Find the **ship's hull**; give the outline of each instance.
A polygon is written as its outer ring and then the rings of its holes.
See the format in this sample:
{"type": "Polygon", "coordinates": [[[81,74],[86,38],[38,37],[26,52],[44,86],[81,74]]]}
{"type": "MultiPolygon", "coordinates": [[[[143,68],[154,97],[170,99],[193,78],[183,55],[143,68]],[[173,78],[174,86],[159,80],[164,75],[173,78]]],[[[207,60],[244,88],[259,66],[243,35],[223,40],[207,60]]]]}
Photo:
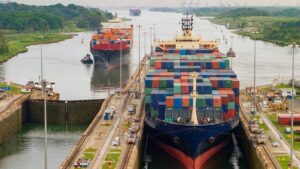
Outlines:
{"type": "Polygon", "coordinates": [[[200,125],[196,126],[171,123],[167,123],[160,120],[151,119],[149,116],[145,120],[150,134],[154,141],[161,149],[165,151],[178,160],[188,169],[201,169],[207,160],[214,156],[217,153],[228,143],[232,132],[235,126],[232,126],[232,121],[227,121],[223,123],[211,125],[200,125]]]}
{"type": "MultiPolygon", "coordinates": [[[[120,66],[120,61],[121,63],[120,56],[120,50],[95,50],[91,49],[91,52],[93,56],[95,64],[100,64],[107,67],[115,67],[120,66]]],[[[130,50],[123,50],[122,53],[122,65],[126,65],[130,63],[129,62],[130,50]]]]}
{"type": "Polygon", "coordinates": [[[141,12],[139,9],[132,9],[130,10],[129,11],[129,15],[132,16],[140,16],[141,12]]]}

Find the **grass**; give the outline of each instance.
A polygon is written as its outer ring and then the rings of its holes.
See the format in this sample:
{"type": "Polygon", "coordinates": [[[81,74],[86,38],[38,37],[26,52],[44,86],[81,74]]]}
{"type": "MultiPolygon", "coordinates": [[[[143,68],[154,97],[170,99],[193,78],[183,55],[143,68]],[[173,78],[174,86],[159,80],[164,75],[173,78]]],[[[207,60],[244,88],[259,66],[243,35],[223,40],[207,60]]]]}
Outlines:
{"type": "Polygon", "coordinates": [[[225,25],[230,24],[230,29],[236,29],[238,34],[250,37],[250,38],[254,39],[254,37],[259,40],[262,40],[274,43],[278,45],[285,46],[289,44],[294,41],[299,42],[299,37],[296,33],[298,30],[297,26],[295,26],[295,23],[299,23],[300,19],[299,17],[294,17],[272,16],[258,16],[236,17],[225,17],[219,16],[210,20],[215,23],[225,25]],[[250,33],[255,30],[259,32],[258,34],[250,33]],[[284,27],[286,29],[280,29],[280,27],[284,27]]]}
{"type": "MultiPolygon", "coordinates": [[[[279,163],[282,169],[289,169],[290,157],[291,156],[286,155],[284,156],[276,156],[276,159],[279,163]]],[[[297,167],[293,167],[293,169],[297,169],[297,167]]]]}
{"type": "MultiPolygon", "coordinates": [[[[277,128],[281,133],[285,140],[289,143],[291,142],[290,134],[285,133],[285,128],[290,126],[280,125],[278,124],[277,119],[277,115],[275,114],[269,114],[267,115],[269,119],[270,119],[274,126],[278,127],[277,128]]],[[[296,151],[300,150],[300,142],[294,141],[294,146],[293,146],[295,150],[298,150],[296,151]]],[[[297,138],[297,136],[295,133],[294,138],[297,138]]]]}
{"type": "Polygon", "coordinates": [[[102,164],[102,169],[111,169],[111,168],[115,169],[117,166],[118,161],[120,157],[121,150],[117,149],[111,149],[109,153],[107,155],[105,159],[105,161],[103,165],[102,164]],[[108,164],[110,163],[111,165],[108,164]]]}
{"type": "Polygon", "coordinates": [[[85,149],[83,156],[81,157],[83,158],[90,159],[92,161],[94,159],[96,151],[98,150],[94,148],[89,148],[85,149]]]}
{"type": "MultiPolygon", "coordinates": [[[[259,128],[264,130],[265,132],[268,131],[269,131],[269,129],[266,125],[265,123],[261,123],[263,124],[259,124],[259,128]]],[[[251,116],[251,119],[253,120],[256,119],[259,123],[259,119],[260,119],[262,118],[258,115],[254,115],[256,116],[251,116]]]]}
{"type": "Polygon", "coordinates": [[[7,83],[0,83],[0,88],[5,88],[9,87],[10,89],[9,91],[5,91],[8,93],[13,94],[19,94],[21,92],[20,89],[15,86],[6,84],[7,83]]]}
{"type": "Polygon", "coordinates": [[[18,33],[6,34],[5,37],[8,42],[9,49],[8,52],[7,52],[0,54],[0,62],[3,62],[18,54],[19,53],[25,52],[29,49],[26,48],[27,46],[42,43],[52,43],[64,40],[72,37],[74,36],[70,34],[58,33],[52,32],[54,33],[48,32],[50,33],[18,33]]]}

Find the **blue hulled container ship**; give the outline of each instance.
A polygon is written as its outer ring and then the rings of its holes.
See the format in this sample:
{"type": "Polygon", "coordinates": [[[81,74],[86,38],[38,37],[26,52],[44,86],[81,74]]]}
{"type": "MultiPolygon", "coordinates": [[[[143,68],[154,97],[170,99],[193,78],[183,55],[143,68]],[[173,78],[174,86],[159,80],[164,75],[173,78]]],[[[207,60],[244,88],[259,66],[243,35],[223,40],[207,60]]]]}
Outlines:
{"type": "Polygon", "coordinates": [[[239,81],[236,75],[230,67],[229,60],[225,54],[218,51],[218,40],[206,41],[200,37],[192,35],[193,25],[193,16],[187,16],[181,19],[181,23],[183,34],[177,36],[172,40],[155,41],[155,50],[150,57],[150,65],[145,78],[145,104],[146,116],[145,120],[150,136],[159,147],[177,159],[188,169],[200,169],[204,166],[205,162],[221,150],[230,140],[231,134],[239,122],[238,118],[239,104],[239,81]]]}

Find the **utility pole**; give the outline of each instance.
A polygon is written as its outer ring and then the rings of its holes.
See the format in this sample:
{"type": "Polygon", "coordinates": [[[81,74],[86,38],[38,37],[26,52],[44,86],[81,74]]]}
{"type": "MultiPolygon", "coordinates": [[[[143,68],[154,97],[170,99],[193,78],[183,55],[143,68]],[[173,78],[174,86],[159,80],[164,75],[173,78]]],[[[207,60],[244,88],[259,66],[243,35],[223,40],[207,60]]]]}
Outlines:
{"type": "Polygon", "coordinates": [[[153,49],[152,38],[153,40],[152,35],[152,29],[154,28],[150,27],[150,55],[152,53],[153,49]]]}
{"type": "Polygon", "coordinates": [[[120,41],[120,80],[119,84],[120,82],[120,86],[119,97],[121,95],[122,87],[122,42],[123,40],[121,36],[120,41]]]}
{"type": "Polygon", "coordinates": [[[256,31],[252,33],[254,33],[254,68],[253,66],[254,70],[254,82],[253,86],[254,90],[253,95],[254,93],[254,108],[253,110],[256,115],[256,38],[257,38],[256,36],[258,32],[256,31]]]}
{"type": "Polygon", "coordinates": [[[138,71],[138,84],[139,82],[138,86],[139,94],[138,94],[139,96],[141,92],[140,79],[140,73],[141,71],[140,66],[141,68],[140,63],[141,65],[140,60],[140,53],[141,55],[140,47],[141,43],[140,45],[140,33],[141,25],[138,25],[139,31],[139,56],[138,71]]]}
{"type": "Polygon", "coordinates": [[[154,32],[154,42],[156,39],[156,29],[155,28],[156,24],[153,24],[154,32]]]}
{"type": "Polygon", "coordinates": [[[41,36],[41,43],[40,47],[41,53],[40,52],[41,58],[40,56],[41,62],[41,77],[40,82],[42,93],[44,97],[44,164],[45,169],[48,169],[48,164],[47,149],[47,110],[46,106],[47,106],[46,100],[47,98],[46,94],[46,90],[45,86],[46,84],[44,80],[43,73],[43,38],[45,37],[41,36]]]}
{"type": "Polygon", "coordinates": [[[291,145],[290,150],[291,150],[290,154],[291,152],[290,165],[291,167],[289,168],[293,168],[293,153],[294,137],[294,133],[293,129],[294,123],[294,80],[295,82],[294,75],[294,62],[295,48],[299,46],[294,42],[291,44],[292,50],[293,48],[292,55],[292,99],[291,116],[291,145]]]}
{"type": "Polygon", "coordinates": [[[146,32],[142,33],[144,34],[144,58],[146,55],[146,32]]]}

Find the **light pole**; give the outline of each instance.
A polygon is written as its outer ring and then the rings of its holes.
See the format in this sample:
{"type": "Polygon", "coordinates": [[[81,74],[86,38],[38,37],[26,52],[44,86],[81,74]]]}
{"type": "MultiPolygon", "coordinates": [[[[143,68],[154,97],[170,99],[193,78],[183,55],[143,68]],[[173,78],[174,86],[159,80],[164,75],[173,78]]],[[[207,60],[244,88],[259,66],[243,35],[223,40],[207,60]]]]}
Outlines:
{"type": "Polygon", "coordinates": [[[156,29],[155,28],[156,24],[153,24],[154,32],[154,42],[156,39],[156,29]]]}
{"type": "Polygon", "coordinates": [[[151,48],[153,47],[152,42],[152,29],[154,28],[150,27],[150,54],[151,54],[153,49],[151,48]]]}
{"type": "Polygon", "coordinates": [[[230,64],[231,70],[233,67],[233,62],[232,64],[233,58],[234,57],[236,57],[236,55],[234,51],[233,50],[233,36],[231,36],[231,47],[227,53],[227,57],[230,57],[231,61],[230,59],[230,64]]]}
{"type": "Polygon", "coordinates": [[[139,48],[138,52],[139,50],[139,55],[137,56],[139,56],[138,71],[138,84],[139,82],[138,87],[139,94],[138,95],[140,94],[140,89],[141,91],[140,87],[141,89],[140,82],[140,70],[141,72],[140,67],[140,44],[141,46],[140,41],[140,31],[141,25],[138,25],[139,31],[139,48]]]}
{"type": "Polygon", "coordinates": [[[257,38],[256,36],[258,32],[259,31],[255,31],[253,32],[254,34],[254,68],[253,66],[254,70],[254,82],[253,87],[254,85],[253,89],[254,89],[253,93],[254,97],[254,106],[253,110],[255,115],[256,113],[256,38],[257,38]]]}
{"type": "Polygon", "coordinates": [[[146,55],[146,32],[142,33],[144,34],[144,58],[146,55]]]}
{"type": "Polygon", "coordinates": [[[121,95],[122,87],[122,42],[123,40],[121,36],[120,41],[120,86],[119,97],[121,95]]]}
{"type": "Polygon", "coordinates": [[[291,169],[293,166],[293,153],[294,137],[294,133],[293,129],[294,123],[294,115],[293,117],[294,111],[294,80],[295,82],[294,75],[294,62],[295,48],[299,46],[294,42],[289,46],[291,46],[293,50],[292,53],[292,99],[291,116],[291,149],[290,147],[291,152],[289,153],[291,153],[290,157],[291,156],[290,163],[291,169]]]}
{"type": "MultiPolygon", "coordinates": [[[[44,101],[44,131],[45,147],[45,169],[49,168],[48,167],[47,150],[47,86],[51,85],[50,86],[51,91],[52,90],[55,84],[54,82],[49,82],[41,78],[41,81],[34,84],[42,86],[41,87],[42,92],[44,101]]],[[[43,77],[42,74],[41,77],[43,77]]]]}
{"type": "Polygon", "coordinates": [[[40,58],[41,60],[41,77],[40,82],[42,93],[44,96],[44,145],[45,143],[44,148],[44,163],[45,163],[44,165],[45,169],[49,168],[48,167],[48,163],[47,150],[47,110],[46,105],[47,107],[46,98],[47,100],[46,92],[44,87],[46,84],[43,78],[43,44],[42,46],[43,42],[43,36],[41,36],[41,46],[40,44],[41,54],[40,52],[41,56],[40,58]]]}

